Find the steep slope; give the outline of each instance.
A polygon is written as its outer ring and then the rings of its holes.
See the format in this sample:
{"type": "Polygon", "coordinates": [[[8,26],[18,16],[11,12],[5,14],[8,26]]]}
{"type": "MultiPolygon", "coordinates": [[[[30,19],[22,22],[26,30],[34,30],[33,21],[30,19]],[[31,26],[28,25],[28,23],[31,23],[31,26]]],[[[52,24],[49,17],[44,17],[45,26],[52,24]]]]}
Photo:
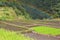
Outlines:
{"type": "Polygon", "coordinates": [[[55,4],[56,6],[59,1],[60,0],[58,0],[0,0],[0,7],[9,6],[7,7],[12,7],[14,9],[16,13],[19,18],[23,18],[24,20],[24,18],[29,19],[45,19],[50,18],[48,19],[53,18],[53,14],[54,12],[52,8],[52,6],[53,8],[55,4]]]}

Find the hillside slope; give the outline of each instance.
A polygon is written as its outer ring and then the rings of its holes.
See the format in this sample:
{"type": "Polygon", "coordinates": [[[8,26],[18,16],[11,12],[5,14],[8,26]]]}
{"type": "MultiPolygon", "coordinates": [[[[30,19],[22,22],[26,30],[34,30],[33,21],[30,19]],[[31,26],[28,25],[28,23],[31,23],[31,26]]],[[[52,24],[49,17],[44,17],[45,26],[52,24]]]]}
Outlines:
{"type": "MultiPolygon", "coordinates": [[[[55,16],[56,14],[52,8],[55,7],[55,4],[56,6],[59,1],[60,0],[0,0],[0,7],[6,7],[4,6],[11,7],[12,7],[16,13],[16,15],[20,18],[33,19],[47,19],[48,18],[49,19],[54,18],[54,14],[55,16]]],[[[57,17],[58,16],[56,16],[56,17],[57,17]]]]}

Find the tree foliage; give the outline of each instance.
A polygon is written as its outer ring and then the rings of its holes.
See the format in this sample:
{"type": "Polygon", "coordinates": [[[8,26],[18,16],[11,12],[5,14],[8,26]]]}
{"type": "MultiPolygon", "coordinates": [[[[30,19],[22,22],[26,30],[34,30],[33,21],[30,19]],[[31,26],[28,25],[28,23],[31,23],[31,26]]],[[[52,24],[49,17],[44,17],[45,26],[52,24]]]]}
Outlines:
{"type": "Polygon", "coordinates": [[[51,18],[51,16],[54,18],[60,17],[60,0],[0,0],[0,6],[7,6],[12,7],[15,11],[18,17],[20,15],[24,16],[24,17],[29,19],[30,18],[34,19],[38,19],[51,18]]]}

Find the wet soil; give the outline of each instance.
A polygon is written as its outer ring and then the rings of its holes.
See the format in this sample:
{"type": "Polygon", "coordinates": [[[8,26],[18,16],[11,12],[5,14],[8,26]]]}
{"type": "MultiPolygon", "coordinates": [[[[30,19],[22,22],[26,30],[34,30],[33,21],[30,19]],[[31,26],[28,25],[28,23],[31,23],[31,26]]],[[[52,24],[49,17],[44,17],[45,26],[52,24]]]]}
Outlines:
{"type": "MultiPolygon", "coordinates": [[[[3,28],[7,30],[10,30],[10,31],[16,31],[17,33],[20,33],[20,31],[23,31],[22,34],[24,34],[26,37],[34,38],[34,40],[60,40],[60,35],[57,35],[58,36],[42,35],[42,34],[34,33],[33,31],[29,31],[29,32],[24,32],[25,30],[29,30],[24,28],[21,28],[21,27],[16,27],[16,26],[8,25],[3,23],[4,21],[2,21],[2,22],[0,21],[0,28],[3,28]],[[18,32],[17,31],[18,31],[18,32]]],[[[42,26],[42,25],[45,25],[45,26],[51,26],[51,27],[60,28],[60,22],[47,22],[48,23],[42,24],[42,23],[36,23],[34,24],[33,22],[32,24],[26,23],[25,22],[10,22],[10,21],[5,21],[7,23],[15,24],[15,25],[22,26],[22,27],[24,26],[24,27],[30,28],[34,26],[42,26]]]]}

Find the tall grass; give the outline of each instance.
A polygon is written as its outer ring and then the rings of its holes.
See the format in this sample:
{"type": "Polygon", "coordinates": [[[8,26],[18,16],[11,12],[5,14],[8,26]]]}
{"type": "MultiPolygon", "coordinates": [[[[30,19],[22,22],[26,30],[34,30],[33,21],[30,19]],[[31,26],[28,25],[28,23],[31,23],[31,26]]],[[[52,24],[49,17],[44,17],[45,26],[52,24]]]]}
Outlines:
{"type": "Polygon", "coordinates": [[[16,32],[14,32],[8,31],[4,29],[0,29],[0,40],[34,40],[32,38],[26,37],[20,33],[21,34],[16,34],[16,32]]]}

